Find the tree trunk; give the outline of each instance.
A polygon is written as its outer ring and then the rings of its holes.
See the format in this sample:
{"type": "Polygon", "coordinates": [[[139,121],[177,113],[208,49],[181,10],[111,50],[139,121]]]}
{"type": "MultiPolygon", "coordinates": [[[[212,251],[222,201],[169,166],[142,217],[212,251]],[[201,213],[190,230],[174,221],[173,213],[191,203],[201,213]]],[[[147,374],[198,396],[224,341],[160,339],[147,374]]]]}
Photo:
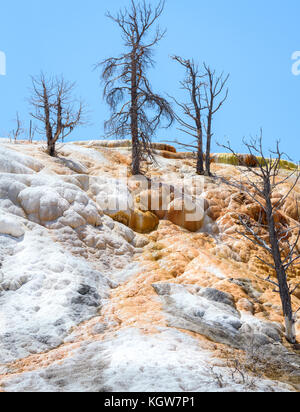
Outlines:
{"type": "Polygon", "coordinates": [[[286,337],[288,341],[292,344],[296,344],[297,343],[296,339],[295,322],[294,318],[291,319],[290,317],[285,317],[286,333],[286,337]]]}
{"type": "Polygon", "coordinates": [[[197,162],[197,174],[202,175],[204,175],[204,171],[203,150],[203,143],[202,130],[199,134],[200,130],[198,133],[198,143],[197,162]]]}
{"type": "Polygon", "coordinates": [[[269,193],[266,197],[267,214],[268,226],[269,230],[270,242],[272,249],[272,253],[278,281],[279,287],[280,296],[282,304],[283,312],[285,318],[286,332],[286,337],[289,342],[293,344],[296,343],[295,322],[293,314],[292,304],[291,297],[287,280],[286,272],[281,257],[279,244],[278,240],[271,201],[271,196],[269,193]]]}
{"type": "Polygon", "coordinates": [[[43,85],[44,94],[43,97],[44,104],[45,120],[45,125],[46,135],[47,139],[48,153],[51,157],[55,157],[55,142],[53,139],[53,131],[51,126],[50,117],[50,108],[48,95],[47,90],[45,85],[43,85]]]}
{"type": "Polygon", "coordinates": [[[140,144],[138,132],[138,104],[137,81],[137,74],[136,55],[134,51],[132,58],[132,62],[131,67],[132,67],[131,80],[131,126],[132,148],[132,175],[140,175],[140,144]]]}
{"type": "Polygon", "coordinates": [[[208,119],[207,136],[206,155],[205,161],[206,167],[205,175],[207,176],[211,176],[211,169],[210,171],[211,159],[210,157],[211,153],[211,136],[212,138],[211,131],[211,127],[212,119],[209,115],[208,119]]]}
{"type": "Polygon", "coordinates": [[[48,152],[51,157],[55,157],[55,152],[56,154],[55,147],[55,143],[53,141],[49,141],[51,142],[48,142],[48,152]]]}
{"type": "Polygon", "coordinates": [[[132,175],[135,176],[139,175],[140,173],[140,148],[139,146],[140,144],[137,137],[133,136],[132,139],[132,175]]]}
{"type": "Polygon", "coordinates": [[[197,158],[197,174],[202,175],[204,174],[203,150],[203,133],[201,115],[201,107],[199,107],[199,105],[197,101],[197,91],[196,78],[196,74],[192,67],[190,68],[191,72],[192,82],[193,82],[192,89],[192,99],[195,111],[196,116],[197,140],[198,145],[197,158]]]}
{"type": "MultiPolygon", "coordinates": [[[[282,304],[283,312],[285,318],[286,332],[286,337],[289,342],[293,344],[296,343],[295,321],[293,314],[291,298],[285,270],[281,262],[278,265],[275,261],[279,260],[276,258],[274,260],[279,286],[280,296],[282,304]]],[[[278,251],[279,253],[279,246],[278,251]]]]}

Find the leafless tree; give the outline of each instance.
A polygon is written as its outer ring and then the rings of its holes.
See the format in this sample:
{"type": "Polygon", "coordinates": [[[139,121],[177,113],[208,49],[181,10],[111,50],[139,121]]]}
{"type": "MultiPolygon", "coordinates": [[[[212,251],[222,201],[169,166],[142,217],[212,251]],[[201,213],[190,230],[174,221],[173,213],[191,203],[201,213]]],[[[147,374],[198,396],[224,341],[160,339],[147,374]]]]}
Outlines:
{"type": "Polygon", "coordinates": [[[300,233],[300,219],[295,223],[295,227],[279,225],[276,215],[286,200],[293,192],[300,179],[299,168],[297,168],[285,177],[280,176],[281,164],[285,154],[280,151],[278,142],[275,151],[271,151],[269,159],[264,155],[262,133],[258,139],[251,139],[250,143],[244,142],[251,157],[251,162],[247,162],[246,156],[237,154],[231,147],[229,143],[224,148],[230,151],[237,160],[239,164],[247,169],[242,173],[240,182],[233,178],[229,180],[221,178],[226,184],[236,187],[259,206],[261,213],[257,223],[253,224],[247,216],[240,216],[239,221],[244,230],[238,233],[266,252],[271,257],[271,261],[257,257],[261,262],[270,268],[271,274],[264,280],[272,284],[280,295],[286,328],[286,336],[289,342],[296,343],[295,326],[297,312],[293,313],[291,297],[300,285],[292,285],[289,280],[289,273],[300,259],[299,247],[300,233]],[[272,194],[286,182],[291,182],[291,187],[284,196],[274,202],[272,194]],[[276,276],[277,280],[273,280],[272,274],[276,276]]]}
{"type": "Polygon", "coordinates": [[[205,104],[207,108],[207,113],[205,127],[207,139],[206,150],[206,170],[205,174],[208,176],[211,176],[210,162],[211,144],[212,138],[213,137],[212,124],[214,116],[220,109],[224,103],[227,99],[229,93],[228,89],[225,90],[227,83],[229,79],[229,75],[226,76],[222,73],[221,75],[217,75],[215,70],[213,70],[204,62],[204,69],[207,80],[205,84],[205,104]]]}
{"type": "Polygon", "coordinates": [[[108,135],[123,138],[131,135],[132,143],[132,174],[137,175],[141,173],[140,165],[144,152],[150,154],[150,141],[164,117],[168,122],[167,127],[173,123],[173,113],[171,107],[167,101],[159,95],[154,93],[146,76],[147,69],[154,66],[152,55],[153,49],[166,34],[157,26],[154,35],[149,39],[153,26],[161,15],[164,9],[165,2],[161,0],[155,8],[144,0],[139,2],[131,0],[130,8],[121,10],[115,17],[108,13],[108,17],[120,27],[126,51],[118,57],[111,57],[96,66],[102,66],[102,78],[104,82],[104,97],[112,112],[112,116],[105,124],[105,128],[108,135]]]}
{"type": "Polygon", "coordinates": [[[18,111],[16,114],[15,124],[16,122],[16,128],[11,131],[9,135],[13,138],[14,142],[16,142],[17,141],[19,137],[24,131],[21,120],[20,119],[18,111]]]}
{"type": "Polygon", "coordinates": [[[40,76],[32,78],[32,95],[30,102],[33,109],[31,116],[42,123],[42,127],[36,130],[41,134],[46,134],[48,152],[50,156],[55,156],[56,152],[56,144],[58,140],[66,137],[71,134],[76,127],[84,123],[83,117],[85,108],[81,100],[77,103],[73,96],[73,92],[75,87],[75,83],[71,83],[62,78],[46,77],[43,73],[40,76]]]}
{"type": "Polygon", "coordinates": [[[203,137],[202,112],[206,108],[203,104],[202,90],[204,86],[203,80],[204,76],[199,73],[199,69],[193,60],[187,60],[177,56],[173,56],[172,59],[184,67],[186,71],[186,78],[181,83],[181,88],[189,94],[189,103],[182,103],[174,98],[173,99],[177,105],[182,111],[183,113],[190,121],[186,120],[181,116],[175,115],[176,120],[178,121],[181,127],[180,130],[192,137],[196,138],[197,146],[197,166],[196,170],[199,175],[204,175],[203,137]]]}
{"type": "Polygon", "coordinates": [[[186,78],[181,84],[182,88],[189,93],[189,103],[180,103],[174,97],[173,99],[182,110],[184,114],[193,124],[176,114],[175,115],[176,119],[182,127],[180,130],[189,135],[196,138],[196,141],[188,144],[176,141],[171,142],[182,146],[194,149],[197,153],[197,174],[211,176],[211,170],[210,166],[211,160],[211,143],[213,135],[213,122],[214,116],[221,108],[227,99],[229,91],[225,88],[230,75],[224,76],[223,72],[219,77],[214,69],[213,71],[205,62],[203,65],[203,71],[200,73],[198,67],[193,60],[186,60],[180,57],[176,56],[172,58],[186,68],[186,78]],[[203,137],[205,131],[206,137],[205,170],[204,172],[203,137]]]}
{"type": "Polygon", "coordinates": [[[36,125],[33,124],[32,120],[30,120],[29,133],[29,142],[32,143],[34,139],[35,133],[37,132],[37,128],[36,125]]]}

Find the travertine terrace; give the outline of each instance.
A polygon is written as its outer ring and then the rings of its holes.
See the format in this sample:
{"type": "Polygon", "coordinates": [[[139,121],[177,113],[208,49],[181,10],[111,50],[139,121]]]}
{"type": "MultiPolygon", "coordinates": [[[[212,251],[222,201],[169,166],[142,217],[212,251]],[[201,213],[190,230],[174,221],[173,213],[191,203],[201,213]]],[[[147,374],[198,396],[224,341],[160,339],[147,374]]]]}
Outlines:
{"type": "MultiPolygon", "coordinates": [[[[255,221],[259,212],[256,205],[245,198],[239,191],[224,185],[218,178],[203,178],[195,174],[195,160],[192,154],[178,153],[171,146],[155,145],[155,162],[145,161],[142,169],[149,180],[160,181],[159,189],[144,188],[129,174],[130,154],[128,142],[81,142],[60,144],[56,159],[48,156],[42,143],[29,144],[25,142],[13,144],[3,138],[0,142],[0,390],[5,391],[161,391],[285,391],[300,390],[300,353],[285,340],[280,300],[271,284],[264,282],[270,270],[256,259],[263,253],[237,233],[238,214],[242,213],[255,221]],[[203,205],[197,219],[187,223],[186,210],[179,210],[176,190],[185,181],[189,182],[185,194],[203,205]],[[164,190],[171,186],[171,198],[164,204],[161,199],[164,190]],[[107,205],[123,203],[125,198],[126,210],[113,210],[107,205]],[[195,190],[198,182],[203,191],[199,195],[195,190]],[[159,208],[154,208],[151,203],[155,197],[159,208]],[[235,370],[237,358],[241,374],[235,370]]],[[[277,216],[277,225],[293,227],[298,215],[296,198],[288,198],[277,216]]],[[[230,164],[230,156],[215,156],[212,170],[216,176],[237,176],[242,168],[230,164]]],[[[274,197],[281,198],[292,183],[288,181],[274,197]]],[[[300,279],[300,272],[295,268],[291,282],[296,285],[300,279]]],[[[294,309],[300,306],[300,292],[293,297],[294,309]]],[[[296,187],[296,197],[300,197],[300,187],[296,187]]],[[[297,332],[300,340],[300,325],[298,321],[297,332]]]]}

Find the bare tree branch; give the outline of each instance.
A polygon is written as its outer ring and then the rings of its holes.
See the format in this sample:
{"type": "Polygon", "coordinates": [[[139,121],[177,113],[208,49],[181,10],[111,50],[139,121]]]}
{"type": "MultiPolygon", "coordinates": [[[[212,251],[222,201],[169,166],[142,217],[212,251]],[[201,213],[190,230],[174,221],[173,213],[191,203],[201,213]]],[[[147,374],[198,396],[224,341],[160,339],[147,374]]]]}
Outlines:
{"type": "Polygon", "coordinates": [[[48,152],[50,156],[55,156],[55,146],[58,140],[63,139],[70,135],[77,126],[84,124],[85,107],[82,101],[76,102],[72,95],[75,87],[75,83],[67,82],[63,77],[59,78],[47,77],[42,73],[40,76],[32,77],[32,95],[30,101],[33,110],[31,114],[32,117],[42,123],[43,129],[36,129],[41,135],[46,133],[48,152]]]}
{"type": "Polygon", "coordinates": [[[19,137],[24,131],[21,120],[20,119],[18,111],[16,114],[15,124],[16,122],[16,128],[12,130],[9,134],[13,139],[15,144],[19,137]]]}
{"type": "Polygon", "coordinates": [[[147,69],[154,66],[154,62],[152,58],[152,50],[166,34],[157,26],[153,33],[152,28],[163,12],[165,4],[164,0],[159,2],[155,7],[144,0],[139,1],[131,0],[130,6],[118,12],[116,17],[107,12],[107,17],[119,26],[126,51],[119,57],[111,57],[96,65],[102,69],[101,77],[104,83],[104,98],[111,110],[111,118],[105,122],[105,130],[108,136],[123,138],[131,136],[132,144],[132,172],[135,176],[141,173],[140,165],[144,155],[146,154],[152,157],[151,140],[164,119],[166,120],[166,127],[170,127],[174,119],[172,108],[166,99],[153,92],[146,75],[147,69]]]}
{"type": "Polygon", "coordinates": [[[204,64],[205,74],[208,80],[205,86],[205,100],[207,108],[207,114],[205,128],[207,137],[206,154],[206,175],[211,176],[210,163],[211,144],[213,135],[212,126],[214,116],[221,108],[227,99],[229,93],[228,88],[225,92],[225,96],[218,102],[218,98],[222,95],[228,82],[230,75],[224,76],[223,72],[221,75],[217,75],[215,70],[212,70],[205,62],[204,64]]]}
{"type": "Polygon", "coordinates": [[[271,275],[265,280],[278,288],[278,292],[280,295],[286,326],[286,335],[288,340],[292,343],[296,343],[295,326],[295,315],[292,307],[291,296],[299,286],[298,284],[292,291],[288,283],[289,271],[300,258],[297,248],[298,242],[300,238],[300,229],[299,224],[296,228],[298,229],[295,241],[291,242],[290,237],[293,228],[285,227],[285,224],[277,223],[276,214],[279,208],[285,201],[293,191],[299,181],[299,171],[294,171],[284,180],[287,181],[296,174],[295,181],[286,195],[281,198],[275,205],[272,202],[273,194],[277,188],[281,185],[282,180],[278,180],[279,175],[281,168],[281,163],[284,156],[279,147],[279,142],[277,142],[275,151],[270,151],[269,159],[266,157],[263,150],[263,139],[262,132],[257,140],[253,139],[248,143],[245,144],[251,157],[251,166],[247,161],[246,157],[238,154],[231,148],[230,144],[223,147],[234,155],[238,165],[243,166],[246,170],[241,170],[241,182],[237,185],[236,179],[230,180],[222,178],[222,181],[230,186],[237,187],[251,199],[261,207],[261,211],[258,222],[255,226],[258,230],[254,230],[251,223],[241,216],[239,216],[239,220],[245,229],[245,233],[237,232],[241,235],[270,254],[273,260],[273,265],[257,255],[257,259],[275,271],[277,282],[271,281],[271,275]],[[269,236],[266,242],[259,233],[261,231],[266,231],[269,236]],[[262,212],[265,216],[266,224],[262,222],[262,212]],[[255,166],[253,168],[253,158],[255,166]]]}
{"type": "Polygon", "coordinates": [[[186,91],[189,97],[189,103],[179,103],[174,97],[173,99],[179,108],[183,111],[183,115],[190,119],[192,125],[186,121],[179,115],[175,115],[176,119],[183,128],[179,130],[197,139],[197,166],[196,170],[199,175],[203,175],[204,173],[203,135],[202,112],[206,108],[203,104],[202,90],[204,86],[204,82],[203,80],[205,76],[199,73],[199,69],[193,60],[185,59],[179,56],[173,56],[172,59],[184,67],[186,75],[185,81],[181,82],[182,89],[186,91]]]}

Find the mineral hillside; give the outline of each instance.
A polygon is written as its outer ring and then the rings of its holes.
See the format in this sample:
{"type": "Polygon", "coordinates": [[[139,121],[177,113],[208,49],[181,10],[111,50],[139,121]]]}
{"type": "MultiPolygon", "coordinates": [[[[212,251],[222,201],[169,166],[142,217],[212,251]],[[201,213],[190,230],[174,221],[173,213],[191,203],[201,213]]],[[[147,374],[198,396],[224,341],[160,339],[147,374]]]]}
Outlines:
{"type": "MultiPolygon", "coordinates": [[[[57,157],[49,158],[42,143],[19,142],[15,144],[1,138],[0,143],[0,391],[180,391],[300,391],[300,355],[297,345],[291,346],[285,338],[280,298],[266,278],[274,276],[269,267],[256,258],[268,259],[264,252],[242,236],[238,216],[243,215],[255,223],[261,215],[258,205],[238,190],[225,184],[221,178],[238,177],[243,170],[230,155],[212,155],[213,178],[197,176],[195,169],[196,161],[192,153],[177,153],[173,147],[162,144],[153,144],[154,158],[142,163],[147,185],[130,175],[130,144],[125,141],[93,141],[59,144],[57,157]],[[187,219],[196,203],[199,207],[194,219],[187,219]],[[182,205],[182,193],[180,189],[183,185],[186,202],[182,205]]],[[[288,197],[275,217],[278,227],[295,227],[299,214],[300,187],[296,186],[293,196],[288,197]]],[[[274,201],[283,197],[293,183],[291,177],[274,195],[274,201]]],[[[290,282],[296,286],[300,281],[300,270],[295,266],[290,282]]],[[[300,289],[292,298],[295,312],[300,306],[300,289]]],[[[294,165],[282,164],[281,175],[285,176],[294,165]]],[[[296,325],[298,343],[300,339],[300,321],[296,325]]],[[[290,237],[297,236],[291,228],[290,237]]]]}

